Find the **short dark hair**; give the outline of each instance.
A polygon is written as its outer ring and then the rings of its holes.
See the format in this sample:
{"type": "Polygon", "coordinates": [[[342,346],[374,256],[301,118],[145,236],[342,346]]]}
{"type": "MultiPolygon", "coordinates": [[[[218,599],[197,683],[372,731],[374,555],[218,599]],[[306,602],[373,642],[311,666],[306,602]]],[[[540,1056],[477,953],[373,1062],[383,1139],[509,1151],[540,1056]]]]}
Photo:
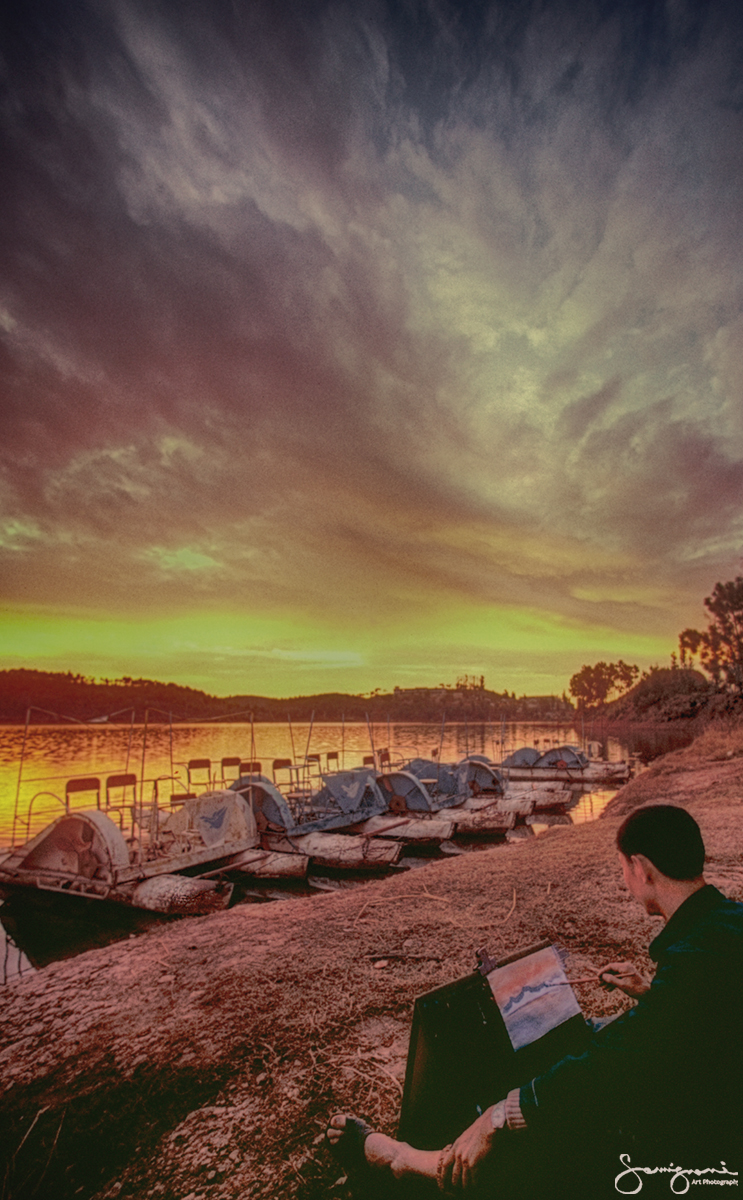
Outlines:
{"type": "Polygon", "coordinates": [[[697,878],[702,874],[705,860],[705,849],[700,829],[696,821],[685,809],[673,805],[657,804],[634,810],[624,821],[616,834],[616,846],[627,859],[637,854],[643,854],[663,875],[676,880],[688,880],[697,878]]]}

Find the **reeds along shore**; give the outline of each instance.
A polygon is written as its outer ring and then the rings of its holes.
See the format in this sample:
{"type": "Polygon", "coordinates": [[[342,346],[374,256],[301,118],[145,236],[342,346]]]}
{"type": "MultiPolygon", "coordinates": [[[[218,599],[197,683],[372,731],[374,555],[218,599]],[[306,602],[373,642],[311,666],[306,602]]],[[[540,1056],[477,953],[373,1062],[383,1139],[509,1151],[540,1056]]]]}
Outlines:
{"type": "MultiPolygon", "coordinates": [[[[691,746],[656,762],[618,794],[605,817],[587,826],[558,827],[524,845],[461,857],[373,883],[359,893],[339,893],[267,906],[242,907],[204,919],[190,919],[47,968],[0,994],[0,1056],[4,1064],[0,1111],[9,1168],[7,1195],[106,1200],[148,1197],[272,1200],[337,1200],[339,1171],[321,1145],[327,1115],[338,1109],[357,1111],[388,1133],[395,1130],[413,998],[472,970],[477,946],[498,956],[546,936],[566,948],[569,975],[582,979],[607,960],[628,958],[648,967],[647,944],[659,927],[620,890],[612,839],[625,807],[656,799],[688,805],[702,827],[709,853],[708,878],[729,895],[743,900],[743,876],[738,849],[743,838],[743,730],[710,729],[691,746]]],[[[588,982],[579,986],[579,998],[586,1015],[607,1015],[627,1002],[588,982]]]]}

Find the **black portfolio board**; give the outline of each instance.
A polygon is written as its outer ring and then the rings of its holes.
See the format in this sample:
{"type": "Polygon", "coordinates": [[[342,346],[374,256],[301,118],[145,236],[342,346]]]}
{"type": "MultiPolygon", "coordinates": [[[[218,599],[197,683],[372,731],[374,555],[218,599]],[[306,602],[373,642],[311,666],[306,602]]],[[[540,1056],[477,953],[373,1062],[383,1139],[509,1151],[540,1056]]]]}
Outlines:
{"type": "MultiPolygon", "coordinates": [[[[530,1043],[515,1048],[487,976],[479,971],[421,996],[415,1002],[398,1133],[400,1139],[422,1149],[439,1148],[451,1142],[489,1106],[503,1098],[513,1087],[523,1085],[567,1054],[579,1054],[587,1045],[591,1034],[579,1011],[530,1043]]],[[[551,947],[549,942],[529,947],[494,964],[494,970],[521,959],[538,961],[539,952],[551,947]]]]}

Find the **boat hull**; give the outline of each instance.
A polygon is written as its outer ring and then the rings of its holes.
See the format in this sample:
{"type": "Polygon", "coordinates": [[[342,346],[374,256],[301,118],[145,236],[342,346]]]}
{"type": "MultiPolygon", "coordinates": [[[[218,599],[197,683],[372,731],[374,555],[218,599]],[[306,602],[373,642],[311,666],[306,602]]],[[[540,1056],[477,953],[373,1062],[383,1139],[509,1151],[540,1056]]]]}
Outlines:
{"type": "Polygon", "coordinates": [[[264,834],[262,840],[266,848],[278,853],[298,853],[309,858],[312,865],[317,867],[357,871],[380,871],[394,866],[400,857],[401,849],[400,843],[380,838],[339,833],[320,832],[286,835],[264,834]]]}
{"type": "Polygon", "coordinates": [[[456,816],[456,838],[480,839],[505,838],[507,833],[514,828],[516,821],[516,813],[512,811],[505,812],[497,808],[486,808],[479,811],[466,812],[456,816]]]}
{"type": "Polygon", "coordinates": [[[407,844],[438,844],[451,838],[455,829],[455,820],[430,819],[418,817],[400,817],[392,815],[386,817],[375,816],[348,828],[347,832],[397,841],[407,844]]]}
{"type": "Polygon", "coordinates": [[[510,782],[527,782],[538,783],[557,782],[594,785],[599,784],[610,786],[615,784],[618,786],[629,779],[631,772],[628,764],[596,764],[601,770],[593,770],[590,766],[582,769],[549,767],[541,768],[519,767],[501,767],[500,769],[510,782]],[[608,770],[602,768],[613,768],[608,770]]]}

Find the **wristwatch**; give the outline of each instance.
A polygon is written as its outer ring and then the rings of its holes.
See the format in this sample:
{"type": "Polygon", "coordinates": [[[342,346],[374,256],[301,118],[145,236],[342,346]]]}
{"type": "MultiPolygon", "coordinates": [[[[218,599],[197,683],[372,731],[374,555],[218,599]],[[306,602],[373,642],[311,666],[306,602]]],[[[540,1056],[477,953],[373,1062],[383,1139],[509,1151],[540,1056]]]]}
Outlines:
{"type": "Polygon", "coordinates": [[[491,1124],[493,1129],[503,1129],[506,1125],[506,1101],[502,1100],[494,1105],[491,1110],[491,1124]]]}

